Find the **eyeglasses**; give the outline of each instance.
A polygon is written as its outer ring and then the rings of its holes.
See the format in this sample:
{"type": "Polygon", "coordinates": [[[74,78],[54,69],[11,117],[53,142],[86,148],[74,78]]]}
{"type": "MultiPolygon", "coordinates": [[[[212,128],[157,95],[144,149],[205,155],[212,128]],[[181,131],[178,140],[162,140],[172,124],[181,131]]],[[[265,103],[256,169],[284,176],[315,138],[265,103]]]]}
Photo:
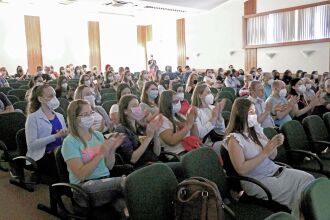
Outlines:
{"type": "Polygon", "coordinates": [[[85,117],[93,115],[95,112],[96,111],[92,111],[90,112],[88,114],[88,112],[77,115],[80,117],[85,117]]]}

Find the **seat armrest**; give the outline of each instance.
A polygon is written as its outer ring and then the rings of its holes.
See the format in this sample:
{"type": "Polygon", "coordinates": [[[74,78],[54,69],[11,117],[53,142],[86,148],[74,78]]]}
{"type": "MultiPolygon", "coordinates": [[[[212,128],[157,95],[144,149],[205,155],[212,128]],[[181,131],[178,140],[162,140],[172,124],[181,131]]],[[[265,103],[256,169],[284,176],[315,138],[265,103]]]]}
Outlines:
{"type": "Polygon", "coordinates": [[[66,183],[57,183],[51,185],[50,190],[51,195],[56,201],[56,202],[61,210],[65,213],[65,215],[73,218],[77,218],[77,216],[79,220],[79,216],[73,215],[75,214],[71,212],[66,208],[62,199],[62,196],[66,194],[62,193],[66,190],[70,190],[72,192],[76,191],[75,192],[79,193],[88,206],[87,207],[83,207],[87,210],[87,213],[89,213],[91,209],[91,201],[89,196],[80,186],[72,184],[66,183]]]}
{"type": "Polygon", "coordinates": [[[292,168],[293,167],[285,163],[277,161],[274,161],[275,164],[288,168],[292,168]]]}
{"type": "Polygon", "coordinates": [[[245,181],[253,183],[263,189],[263,190],[266,194],[268,199],[268,201],[272,201],[272,197],[271,193],[266,186],[257,180],[254,179],[249,177],[241,176],[227,176],[226,178],[229,180],[236,180],[245,181]]]}
{"type": "Polygon", "coordinates": [[[173,156],[179,163],[181,161],[180,156],[179,156],[176,154],[171,152],[165,151],[161,151],[160,155],[168,155],[173,156]]]}
{"type": "Polygon", "coordinates": [[[7,151],[8,149],[3,141],[0,140],[0,150],[7,151]]]}
{"type": "Polygon", "coordinates": [[[13,161],[20,161],[22,160],[27,161],[32,164],[33,169],[34,171],[38,171],[38,166],[36,162],[31,158],[26,156],[20,156],[13,158],[13,161]]]}
{"type": "Polygon", "coordinates": [[[286,150],[286,152],[296,154],[300,154],[304,156],[309,158],[314,159],[318,162],[320,168],[320,172],[323,172],[323,166],[324,166],[320,158],[315,154],[307,151],[301,150],[295,149],[297,150],[286,150]]]}

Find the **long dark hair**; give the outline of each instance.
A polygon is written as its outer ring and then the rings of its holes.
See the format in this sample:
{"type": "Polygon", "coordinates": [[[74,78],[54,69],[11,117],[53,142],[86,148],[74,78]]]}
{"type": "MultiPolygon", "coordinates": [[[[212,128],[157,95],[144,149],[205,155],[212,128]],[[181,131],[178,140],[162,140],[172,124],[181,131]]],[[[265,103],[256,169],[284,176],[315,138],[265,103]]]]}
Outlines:
{"type": "Polygon", "coordinates": [[[58,79],[56,89],[58,89],[62,90],[62,83],[64,80],[68,80],[67,79],[65,75],[60,75],[58,79]]]}
{"type": "Polygon", "coordinates": [[[239,133],[243,135],[246,138],[250,138],[257,144],[261,146],[262,146],[257,136],[257,134],[254,128],[254,127],[249,128],[248,123],[248,112],[252,104],[253,103],[249,100],[245,98],[237,98],[234,102],[231,113],[227,129],[226,130],[226,136],[227,136],[232,133],[239,133]],[[247,127],[248,135],[247,137],[244,133],[246,127],[247,127]]]}
{"type": "Polygon", "coordinates": [[[116,93],[117,103],[119,103],[119,99],[120,101],[122,91],[127,88],[131,90],[128,84],[124,83],[122,83],[118,85],[116,93]]]}
{"type": "Polygon", "coordinates": [[[174,134],[176,132],[177,120],[181,122],[183,122],[185,121],[182,117],[177,114],[173,115],[173,109],[172,107],[173,97],[176,93],[174,91],[170,90],[164,90],[160,97],[159,108],[160,113],[164,116],[170,120],[173,126],[173,130],[174,134]]]}
{"type": "MultiPolygon", "coordinates": [[[[149,82],[145,82],[142,90],[141,97],[141,102],[145,103],[146,104],[153,107],[153,104],[149,101],[148,90],[149,89],[151,85],[155,85],[157,87],[159,86],[153,81],[147,81],[149,82]]],[[[154,100],[156,105],[157,106],[159,98],[159,94],[158,97],[154,100]]]]}
{"type": "Polygon", "coordinates": [[[125,95],[121,97],[119,101],[119,121],[121,125],[127,128],[135,133],[135,129],[136,130],[133,126],[129,121],[127,115],[125,113],[127,110],[129,104],[131,100],[136,99],[138,100],[136,96],[134,95],[125,95]]]}

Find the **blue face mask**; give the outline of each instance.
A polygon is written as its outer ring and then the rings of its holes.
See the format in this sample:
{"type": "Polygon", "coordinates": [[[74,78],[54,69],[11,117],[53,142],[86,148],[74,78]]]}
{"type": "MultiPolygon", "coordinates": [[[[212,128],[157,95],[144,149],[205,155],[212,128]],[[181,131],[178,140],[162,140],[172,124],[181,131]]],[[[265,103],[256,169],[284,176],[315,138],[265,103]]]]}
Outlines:
{"type": "Polygon", "coordinates": [[[148,94],[148,98],[151,100],[155,100],[158,96],[159,94],[158,90],[150,90],[148,94]]]}

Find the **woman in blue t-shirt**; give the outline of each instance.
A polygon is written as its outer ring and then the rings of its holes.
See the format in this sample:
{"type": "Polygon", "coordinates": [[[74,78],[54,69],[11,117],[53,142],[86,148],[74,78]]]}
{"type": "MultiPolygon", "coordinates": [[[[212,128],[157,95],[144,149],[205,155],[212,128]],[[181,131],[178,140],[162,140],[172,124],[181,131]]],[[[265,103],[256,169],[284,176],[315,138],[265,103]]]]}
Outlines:
{"type": "MultiPolygon", "coordinates": [[[[122,143],[125,136],[122,134],[115,133],[110,139],[105,140],[101,132],[95,131],[91,128],[94,122],[93,111],[88,101],[82,100],[76,100],[71,102],[68,108],[68,124],[70,133],[64,140],[61,152],[68,167],[70,183],[75,184],[79,184],[89,194],[94,206],[100,206],[108,203],[114,201],[115,198],[122,197],[121,195],[124,178],[122,177],[118,177],[110,178],[110,171],[115,163],[115,151],[122,143]]],[[[81,198],[74,194],[74,199],[83,207],[87,205],[82,202],[81,198]]]]}
{"type": "Polygon", "coordinates": [[[63,138],[67,135],[67,130],[63,115],[54,111],[54,110],[58,108],[60,104],[56,97],[54,89],[46,84],[33,87],[29,99],[27,108],[28,114],[25,128],[27,148],[27,152],[26,155],[36,161],[38,166],[38,170],[41,176],[48,176],[47,180],[50,183],[56,182],[57,178],[57,172],[55,158],[53,152],[56,148],[62,145],[63,138]]]}

